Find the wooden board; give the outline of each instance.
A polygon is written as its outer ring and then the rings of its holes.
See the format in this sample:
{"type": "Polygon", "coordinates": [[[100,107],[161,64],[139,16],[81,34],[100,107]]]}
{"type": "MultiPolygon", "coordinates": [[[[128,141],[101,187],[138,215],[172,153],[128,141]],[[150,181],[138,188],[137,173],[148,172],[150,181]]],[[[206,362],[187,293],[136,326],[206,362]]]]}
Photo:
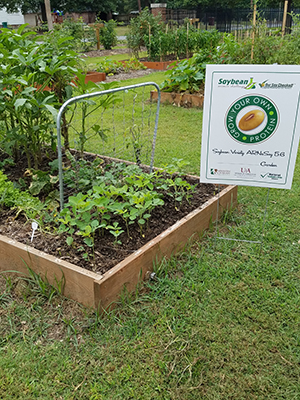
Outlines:
{"type": "Polygon", "coordinates": [[[141,61],[141,62],[143,65],[149,69],[162,70],[167,70],[170,65],[171,64],[175,62],[177,63],[177,61],[175,60],[171,61],[161,62],[141,61]]]}
{"type": "Polygon", "coordinates": [[[94,307],[94,280],[99,278],[99,275],[79,267],[70,263],[47,254],[32,247],[0,235],[0,271],[10,271],[14,273],[17,271],[27,276],[29,275],[27,266],[43,278],[46,277],[50,284],[57,287],[57,281],[65,281],[63,294],[67,297],[71,298],[89,307],[94,307]]]}

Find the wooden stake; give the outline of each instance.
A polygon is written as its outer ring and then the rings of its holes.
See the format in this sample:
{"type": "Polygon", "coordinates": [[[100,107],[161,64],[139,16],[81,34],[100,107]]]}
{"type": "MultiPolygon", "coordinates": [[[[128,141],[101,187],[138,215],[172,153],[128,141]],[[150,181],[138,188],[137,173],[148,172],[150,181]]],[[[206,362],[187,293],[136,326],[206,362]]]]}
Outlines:
{"type": "Polygon", "coordinates": [[[252,35],[252,39],[251,56],[251,60],[253,60],[254,52],[255,33],[256,19],[256,4],[254,4],[253,11],[253,22],[252,35]]]}
{"type": "Polygon", "coordinates": [[[151,60],[151,26],[149,22],[149,54],[151,60]]]}
{"type": "Polygon", "coordinates": [[[186,57],[189,58],[188,45],[189,30],[189,22],[187,22],[187,36],[186,51],[186,57]]]}
{"type": "Polygon", "coordinates": [[[98,27],[95,29],[96,31],[97,47],[97,50],[100,50],[100,28],[98,27]]]}
{"type": "Polygon", "coordinates": [[[282,37],[283,37],[285,33],[285,29],[287,16],[288,0],[285,0],[284,7],[283,17],[282,28],[282,37]]]}
{"type": "Polygon", "coordinates": [[[160,62],[162,62],[163,61],[162,57],[161,44],[161,35],[159,41],[160,39],[160,62]]]}

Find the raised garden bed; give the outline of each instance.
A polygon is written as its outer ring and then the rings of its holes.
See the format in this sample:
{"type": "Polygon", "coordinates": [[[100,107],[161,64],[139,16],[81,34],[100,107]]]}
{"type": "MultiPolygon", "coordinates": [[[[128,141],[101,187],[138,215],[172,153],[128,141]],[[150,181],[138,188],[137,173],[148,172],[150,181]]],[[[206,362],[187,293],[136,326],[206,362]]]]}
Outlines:
{"type": "Polygon", "coordinates": [[[162,70],[167,70],[170,64],[171,64],[177,61],[175,60],[176,61],[172,60],[174,61],[157,62],[153,61],[154,62],[148,61],[140,61],[143,65],[149,69],[162,70]]]}
{"type": "Polygon", "coordinates": [[[105,81],[106,79],[106,74],[102,72],[92,71],[88,71],[85,79],[85,83],[88,83],[90,81],[97,83],[98,82],[105,81]]]}
{"type": "MultiPolygon", "coordinates": [[[[192,94],[182,93],[162,92],[161,90],[161,103],[167,103],[172,104],[178,106],[190,108],[188,107],[194,107],[203,108],[204,96],[203,94],[192,94]]],[[[151,96],[151,100],[156,101],[158,97],[158,92],[156,91],[151,91],[150,98],[151,96]]]]}
{"type": "MultiPolygon", "coordinates": [[[[97,82],[101,82],[106,80],[106,74],[102,72],[92,71],[88,71],[85,78],[85,83],[87,83],[90,81],[97,83],[97,82]]],[[[44,91],[52,91],[53,89],[47,86],[47,87],[44,88],[44,91]]],[[[36,85],[36,88],[38,89],[42,86],[40,85],[36,85]]],[[[76,77],[74,81],[71,81],[76,84],[76,79],[79,79],[76,77]]]]}
{"type": "Polygon", "coordinates": [[[87,270],[57,257],[49,255],[30,246],[4,236],[0,234],[0,252],[1,258],[0,271],[17,271],[28,274],[27,266],[42,277],[47,277],[48,281],[55,286],[60,282],[64,283],[64,295],[90,307],[105,309],[117,301],[124,288],[131,293],[139,282],[143,280],[148,272],[152,271],[154,262],[159,262],[165,257],[169,257],[179,251],[190,241],[197,239],[198,235],[209,227],[210,223],[216,219],[218,200],[219,202],[219,214],[236,204],[237,198],[237,187],[229,186],[223,189],[218,196],[212,197],[201,206],[196,209],[154,238],[106,272],[102,274],[87,270]]]}

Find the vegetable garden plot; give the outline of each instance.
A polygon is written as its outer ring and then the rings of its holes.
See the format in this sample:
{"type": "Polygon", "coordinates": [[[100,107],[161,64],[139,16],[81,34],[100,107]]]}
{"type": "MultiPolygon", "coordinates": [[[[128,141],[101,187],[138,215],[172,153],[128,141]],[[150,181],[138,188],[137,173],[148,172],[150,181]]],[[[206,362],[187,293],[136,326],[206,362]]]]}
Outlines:
{"type": "MultiPolygon", "coordinates": [[[[224,211],[229,209],[237,203],[237,187],[229,186],[221,191],[218,196],[213,197],[152,239],[126,257],[109,270],[103,273],[91,271],[81,268],[80,262],[76,265],[68,260],[70,258],[48,255],[45,251],[50,248],[47,242],[41,243],[42,247],[38,249],[33,248],[28,240],[22,243],[18,242],[18,235],[8,237],[0,234],[0,252],[1,256],[0,271],[19,271],[28,275],[27,266],[42,277],[46,277],[49,282],[55,286],[60,282],[64,282],[63,294],[87,306],[104,309],[117,301],[125,286],[127,291],[133,291],[138,283],[145,278],[148,271],[152,271],[154,264],[174,254],[185,246],[189,241],[194,240],[224,211]]],[[[56,253],[60,251],[58,237],[52,237],[56,253]]],[[[0,233],[6,234],[0,227],[0,233]]]]}
{"type": "Polygon", "coordinates": [[[80,174],[81,162],[85,149],[94,153],[133,162],[138,165],[145,164],[150,165],[150,172],[153,167],[156,136],[160,102],[155,104],[150,101],[150,89],[154,87],[159,91],[159,87],[153,82],[148,83],[119,88],[114,88],[94,93],[85,93],[69,100],[62,106],[59,113],[57,126],[58,136],[58,154],[60,177],[60,193],[61,209],[69,195],[74,193],[74,188],[79,187],[84,179],[80,174]],[[64,171],[66,167],[66,163],[63,167],[63,157],[79,172],[72,176],[74,187],[72,191],[67,188],[64,171]],[[77,150],[70,155],[69,149],[77,150]]]}
{"type": "MultiPolygon", "coordinates": [[[[65,282],[64,294],[87,305],[104,308],[116,300],[125,286],[130,291],[153,268],[153,264],[177,251],[185,245],[195,233],[202,232],[216,216],[217,202],[214,185],[199,185],[199,178],[176,175],[178,165],[172,165],[163,171],[152,169],[155,144],[155,134],[149,135],[153,123],[146,124],[145,111],[146,105],[152,110],[149,114],[154,116],[154,132],[158,116],[156,104],[153,113],[153,106],[149,101],[149,93],[143,88],[135,87],[129,102],[123,101],[119,92],[130,93],[130,88],[119,88],[109,92],[102,102],[97,103],[93,96],[81,96],[78,110],[70,110],[62,115],[64,153],[60,152],[63,189],[67,189],[59,213],[56,193],[58,176],[56,155],[46,151],[43,155],[44,163],[39,163],[41,170],[32,169],[22,161],[25,155],[21,146],[19,162],[3,158],[4,174],[0,173],[0,182],[4,188],[0,187],[0,198],[2,207],[0,233],[1,271],[15,270],[26,273],[28,267],[52,283],[65,282]],[[90,125],[86,123],[103,106],[104,110],[100,115],[112,110],[107,122],[92,121],[90,125]],[[119,122],[129,120],[130,136],[127,142],[126,129],[117,130],[115,119],[119,122]],[[137,90],[144,90],[141,98],[146,99],[139,108],[140,114],[136,112],[137,90]],[[131,130],[136,121],[143,127],[141,136],[133,136],[131,130]],[[107,156],[111,154],[117,156],[129,154],[122,164],[107,156]],[[106,153],[105,157],[86,153],[85,149],[106,153]],[[41,228],[33,233],[31,227],[35,219],[41,228]],[[136,164],[147,163],[147,156],[150,160],[150,167],[142,169],[136,164]],[[122,118],[116,118],[118,104],[122,104],[122,118]],[[18,187],[8,180],[12,177],[18,187]],[[130,103],[130,113],[125,107],[130,103]],[[25,167],[20,171],[21,163],[25,167]]],[[[220,207],[226,209],[236,202],[236,188],[229,187],[220,195],[220,207]]]]}

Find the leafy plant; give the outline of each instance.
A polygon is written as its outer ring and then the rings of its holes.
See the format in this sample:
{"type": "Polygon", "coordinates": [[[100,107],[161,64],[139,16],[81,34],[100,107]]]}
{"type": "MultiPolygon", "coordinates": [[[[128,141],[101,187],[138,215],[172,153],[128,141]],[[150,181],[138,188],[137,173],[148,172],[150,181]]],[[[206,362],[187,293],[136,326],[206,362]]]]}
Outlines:
{"type": "MultiPolygon", "coordinates": [[[[104,95],[98,96],[95,100],[91,99],[82,99],[77,102],[75,106],[79,105],[81,113],[81,124],[80,128],[75,131],[78,138],[79,144],[80,155],[82,158],[83,154],[85,145],[88,140],[97,135],[103,140],[105,141],[107,137],[105,131],[101,129],[99,125],[92,125],[91,127],[87,127],[87,117],[94,112],[100,108],[104,111],[111,105],[120,101],[118,94],[112,93],[104,95]]],[[[101,88],[102,90],[106,90],[118,87],[118,82],[114,82],[97,84],[91,81],[85,83],[86,74],[82,73],[78,75],[76,83],[73,84],[76,89],[76,94],[81,95],[97,91],[101,88]]]]}
{"type": "Polygon", "coordinates": [[[97,65],[96,70],[99,72],[103,72],[107,74],[108,75],[113,75],[123,70],[123,65],[121,62],[112,60],[107,57],[103,57],[103,58],[97,65]]]}
{"type": "MultiPolygon", "coordinates": [[[[51,34],[45,36],[43,43],[37,43],[37,38],[33,32],[25,32],[26,25],[22,25],[18,30],[4,30],[0,37],[0,48],[2,55],[2,60],[0,66],[0,111],[1,119],[4,123],[4,129],[0,131],[0,142],[7,153],[13,157],[16,163],[22,153],[26,153],[28,167],[38,169],[44,148],[51,146],[54,150],[56,147],[56,136],[54,132],[57,109],[72,93],[70,82],[77,70],[75,67],[77,54],[71,51],[66,38],[56,41],[54,46],[49,38],[51,34]]],[[[68,143],[67,123],[63,123],[63,133],[66,143],[68,143]]]]}
{"type": "MultiPolygon", "coordinates": [[[[66,240],[68,245],[72,246],[75,240],[74,235],[81,236],[86,246],[92,248],[94,253],[94,244],[97,237],[102,236],[107,232],[114,236],[114,245],[120,244],[122,240],[122,235],[125,231],[130,239],[130,225],[138,225],[142,237],[153,209],[164,204],[161,191],[164,191],[166,196],[173,197],[177,209],[184,198],[189,199],[195,188],[179,176],[170,174],[174,167],[167,168],[168,173],[157,171],[151,174],[145,173],[136,165],[128,165],[120,163],[113,163],[105,167],[98,163],[97,176],[86,172],[86,176],[93,176],[93,187],[85,192],[81,192],[74,196],[70,196],[68,202],[56,219],[59,226],[58,232],[67,234],[66,240]]],[[[84,169],[93,168],[95,163],[84,164],[84,169]]],[[[177,165],[185,166],[183,160],[177,160],[177,165]]]]}
{"type": "Polygon", "coordinates": [[[136,70],[147,69],[147,67],[145,67],[143,63],[140,62],[137,58],[133,57],[131,57],[130,60],[126,61],[124,61],[123,66],[125,72],[127,72],[131,70],[136,70]]]}
{"type": "Polygon", "coordinates": [[[200,89],[204,87],[205,68],[205,64],[197,62],[197,54],[190,59],[181,61],[177,64],[173,62],[173,68],[166,71],[167,78],[160,86],[161,90],[167,92],[182,92],[187,91],[191,93],[199,92],[200,89]]]}
{"type": "Polygon", "coordinates": [[[139,58],[139,53],[141,46],[146,46],[149,42],[149,35],[153,35],[156,36],[162,29],[162,21],[161,16],[153,16],[150,12],[148,8],[145,8],[138,16],[130,20],[129,31],[127,35],[127,40],[128,46],[131,50],[133,54],[136,58],[139,58]]]}
{"type": "Polygon", "coordinates": [[[9,207],[17,210],[17,213],[23,212],[30,218],[35,218],[37,214],[41,212],[45,208],[44,204],[40,202],[37,198],[34,198],[31,194],[26,191],[22,191],[14,187],[14,184],[8,180],[6,175],[4,175],[0,170],[0,207],[9,207]]]}
{"type": "Polygon", "coordinates": [[[64,19],[62,24],[55,24],[53,34],[57,39],[64,38],[68,38],[72,46],[72,48],[79,52],[88,51],[95,46],[96,42],[96,37],[94,29],[84,23],[82,17],[81,17],[76,20],[69,18],[64,18],[64,19]]]}
{"type": "Polygon", "coordinates": [[[116,22],[112,19],[108,21],[109,22],[99,21],[104,23],[104,26],[100,28],[99,33],[100,37],[100,41],[103,45],[106,50],[109,50],[117,44],[117,39],[116,26],[117,26],[116,22]]]}
{"type": "Polygon", "coordinates": [[[142,138],[143,140],[142,130],[139,126],[135,125],[128,129],[129,134],[128,132],[129,137],[127,140],[127,147],[132,146],[134,154],[135,160],[138,166],[141,164],[141,155],[142,149],[145,143],[144,144],[142,138]]]}
{"type": "Polygon", "coordinates": [[[135,57],[131,57],[130,60],[126,60],[122,62],[118,61],[114,61],[108,58],[104,58],[101,62],[97,64],[97,71],[101,72],[105,72],[108,75],[112,75],[117,74],[123,72],[127,72],[131,70],[137,70],[146,69],[146,68],[143,63],[142,63],[137,59],[135,57]]]}

